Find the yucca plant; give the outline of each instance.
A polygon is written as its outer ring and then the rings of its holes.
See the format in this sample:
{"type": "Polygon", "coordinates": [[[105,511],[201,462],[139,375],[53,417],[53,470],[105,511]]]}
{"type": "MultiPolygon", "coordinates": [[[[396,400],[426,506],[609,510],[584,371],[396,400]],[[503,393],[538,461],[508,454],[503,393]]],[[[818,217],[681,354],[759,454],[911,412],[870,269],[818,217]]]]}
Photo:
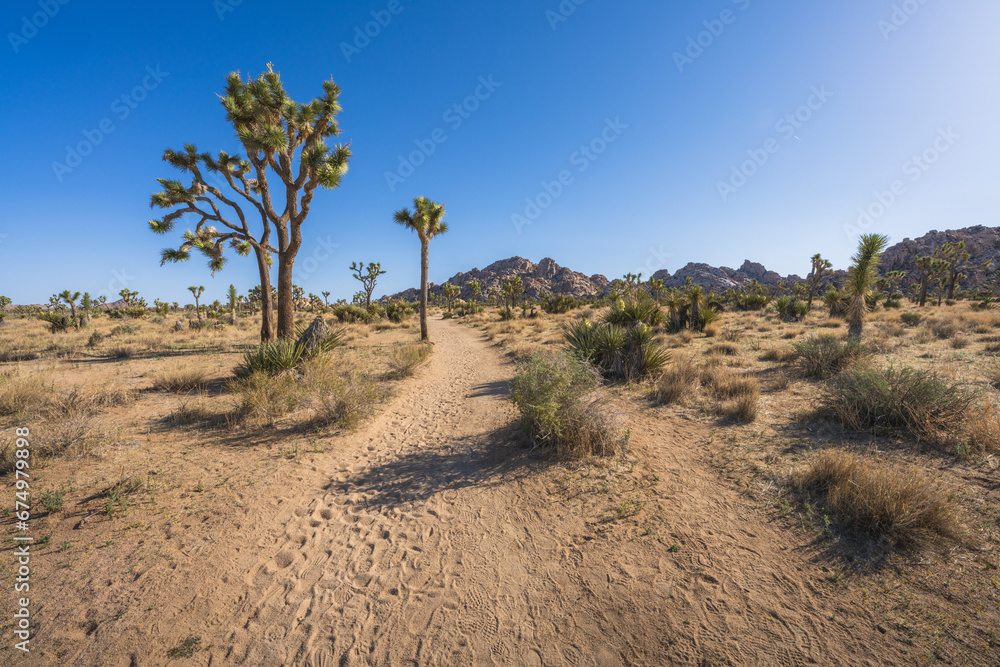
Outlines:
{"type": "Polygon", "coordinates": [[[831,318],[843,316],[844,310],[844,293],[834,287],[831,287],[825,294],[823,300],[829,311],[829,315],[831,318]]]}
{"type": "Polygon", "coordinates": [[[653,342],[653,331],[649,326],[641,322],[627,328],[610,323],[595,324],[584,318],[566,329],[564,333],[568,349],[581,359],[594,365],[608,378],[630,381],[642,379],[662,368],[670,359],[670,355],[653,342]]]}
{"type": "Polygon", "coordinates": [[[631,292],[625,297],[617,299],[612,305],[610,310],[605,316],[604,321],[621,326],[628,326],[640,322],[655,326],[661,324],[664,320],[664,315],[659,305],[649,294],[642,290],[636,290],[631,292]]]}
{"type": "Polygon", "coordinates": [[[849,323],[848,340],[856,342],[861,338],[865,314],[870,310],[868,299],[872,293],[879,261],[889,241],[888,236],[876,234],[865,234],[860,237],[858,250],[852,258],[853,263],[848,271],[846,284],[847,298],[847,318],[849,323]]]}
{"type": "MultiPolygon", "coordinates": [[[[344,332],[340,330],[333,330],[323,340],[317,341],[311,353],[307,348],[296,340],[280,339],[249,347],[244,352],[243,360],[236,368],[234,372],[238,378],[248,378],[256,372],[264,372],[271,376],[275,376],[296,370],[306,361],[330,352],[344,343],[344,332]]],[[[304,326],[298,325],[296,332],[300,339],[305,329],[304,326]]]]}
{"type": "Polygon", "coordinates": [[[700,285],[692,285],[688,287],[687,299],[689,306],[690,320],[692,329],[701,330],[703,327],[700,315],[701,308],[705,299],[705,295],[700,285]]]}

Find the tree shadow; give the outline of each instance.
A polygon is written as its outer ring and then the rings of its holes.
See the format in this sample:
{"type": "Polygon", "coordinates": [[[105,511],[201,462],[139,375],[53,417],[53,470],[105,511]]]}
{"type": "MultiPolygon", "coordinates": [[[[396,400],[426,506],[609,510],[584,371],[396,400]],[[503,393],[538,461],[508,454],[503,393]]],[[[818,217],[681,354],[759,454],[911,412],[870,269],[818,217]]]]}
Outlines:
{"type": "Polygon", "coordinates": [[[469,398],[488,396],[505,396],[509,394],[509,383],[506,381],[497,381],[478,385],[472,388],[472,393],[469,394],[469,398]]]}
{"type": "Polygon", "coordinates": [[[360,493],[364,495],[366,506],[380,511],[423,502],[438,493],[473,487],[491,487],[524,478],[550,466],[552,462],[549,456],[532,448],[532,443],[518,424],[510,424],[488,432],[460,439],[435,449],[414,449],[393,460],[376,465],[348,480],[331,482],[327,487],[329,491],[360,493]]]}

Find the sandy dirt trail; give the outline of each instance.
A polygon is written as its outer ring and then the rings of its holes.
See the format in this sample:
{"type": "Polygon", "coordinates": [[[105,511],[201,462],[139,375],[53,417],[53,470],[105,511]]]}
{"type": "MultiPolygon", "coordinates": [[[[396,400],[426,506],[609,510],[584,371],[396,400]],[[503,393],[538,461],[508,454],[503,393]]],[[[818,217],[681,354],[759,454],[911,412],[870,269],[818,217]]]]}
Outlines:
{"type": "Polygon", "coordinates": [[[708,427],[669,416],[631,415],[634,453],[662,481],[646,494],[648,517],[662,539],[637,539],[613,521],[599,521],[580,508],[585,502],[558,483],[568,471],[513,443],[524,442],[505,394],[514,367],[473,330],[440,319],[431,323],[435,350],[430,363],[366,429],[349,437],[325,469],[304,470],[281,497],[254,509],[201,554],[167,572],[140,577],[132,586],[134,596],[158,595],[163,603],[146,623],[74,638],[65,665],[165,665],[167,650],[190,636],[201,636],[200,652],[171,664],[228,665],[437,665],[885,664],[904,661],[876,630],[868,611],[845,607],[844,594],[820,582],[817,565],[786,547],[788,534],[762,520],[697,457],[708,427]],[[673,540],[683,546],[675,554],[666,548],[673,540]]]}

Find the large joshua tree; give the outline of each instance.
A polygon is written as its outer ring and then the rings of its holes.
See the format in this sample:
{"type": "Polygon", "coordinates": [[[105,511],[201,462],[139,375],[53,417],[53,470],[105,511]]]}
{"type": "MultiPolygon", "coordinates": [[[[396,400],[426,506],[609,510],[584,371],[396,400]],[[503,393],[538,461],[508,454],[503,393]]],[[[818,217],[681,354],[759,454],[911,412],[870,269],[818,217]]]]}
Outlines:
{"type": "Polygon", "coordinates": [[[424,197],[416,197],[414,201],[414,209],[412,213],[406,208],[397,211],[393,217],[396,222],[416,232],[421,244],[421,267],[420,312],[421,340],[425,341],[429,340],[427,322],[428,278],[429,256],[429,243],[432,238],[447,231],[447,224],[443,222],[445,211],[444,204],[438,204],[424,197]]]}
{"type": "Polygon", "coordinates": [[[351,153],[347,145],[326,146],[325,139],[340,135],[336,117],[340,110],[340,88],[331,80],[323,82],[323,94],[306,104],[295,103],[287,94],[279,75],[269,63],[267,72],[244,82],[237,71],[228,75],[221,102],[245,152],[245,158],[222,151],[216,156],[198,152],[194,144],[187,144],[182,151],[166,150],[162,159],[193,177],[188,188],[178,181],[158,179],[164,189],[151,197],[151,205],[173,210],[159,220],[149,221],[154,233],[169,233],[178,219],[190,212],[198,221],[194,229],[185,232],[180,248],[163,250],[161,263],[187,260],[193,248],[207,256],[213,273],[225,265],[224,251],[226,243],[242,256],[255,252],[261,282],[262,342],[275,338],[269,270],[275,253],[278,257],[277,338],[294,337],[293,263],[302,244],[301,228],[308,215],[316,188],[334,189],[340,185],[351,153]],[[272,230],[278,239],[276,244],[271,241],[272,230]],[[210,183],[207,174],[216,176],[210,183]]]}
{"type": "Polygon", "coordinates": [[[72,292],[67,289],[58,295],[71,309],[71,318],[76,321],[77,313],[76,301],[80,299],[81,295],[80,291],[72,292]]]}
{"type": "Polygon", "coordinates": [[[865,314],[869,310],[868,301],[876,281],[878,264],[889,241],[888,236],[875,234],[865,234],[860,237],[858,250],[852,258],[852,265],[848,271],[846,283],[847,302],[847,317],[849,325],[848,342],[858,342],[861,338],[865,314]]]}

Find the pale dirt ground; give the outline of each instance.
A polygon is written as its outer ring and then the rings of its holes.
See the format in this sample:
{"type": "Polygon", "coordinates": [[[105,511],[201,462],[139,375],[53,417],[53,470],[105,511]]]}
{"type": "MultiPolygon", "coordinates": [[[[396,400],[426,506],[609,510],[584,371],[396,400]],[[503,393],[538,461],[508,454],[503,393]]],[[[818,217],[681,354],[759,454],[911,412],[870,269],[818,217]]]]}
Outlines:
{"type": "MultiPolygon", "coordinates": [[[[628,459],[608,464],[557,463],[529,448],[505,394],[515,366],[482,333],[454,322],[434,319],[431,327],[435,348],[427,367],[397,385],[394,399],[356,432],[307,434],[292,431],[256,438],[219,429],[162,427],[163,418],[183,399],[152,393],[125,414],[126,426],[148,436],[94,460],[53,461],[42,470],[41,487],[75,481],[62,514],[39,519],[37,529],[50,531],[51,542],[34,550],[32,583],[38,626],[30,657],[16,656],[9,642],[0,653],[0,663],[31,665],[591,665],[734,664],[745,665],[874,665],[923,663],[930,653],[922,639],[892,620],[896,611],[867,599],[875,579],[839,584],[813,530],[800,529],[715,462],[724,428],[694,409],[656,409],[623,388],[616,399],[632,430],[628,459]],[[155,481],[148,499],[139,494],[124,513],[109,519],[96,493],[114,479],[137,473],[155,481]],[[169,657],[194,637],[198,640],[190,657],[169,657]]],[[[8,588],[0,608],[6,636],[13,592],[8,588]]],[[[989,648],[961,663],[998,664],[989,648]]],[[[224,376],[235,358],[220,358],[218,372],[224,376]]],[[[9,583],[9,552],[4,554],[5,583],[9,583]]],[[[5,487],[1,499],[12,507],[12,492],[5,487]]]]}

